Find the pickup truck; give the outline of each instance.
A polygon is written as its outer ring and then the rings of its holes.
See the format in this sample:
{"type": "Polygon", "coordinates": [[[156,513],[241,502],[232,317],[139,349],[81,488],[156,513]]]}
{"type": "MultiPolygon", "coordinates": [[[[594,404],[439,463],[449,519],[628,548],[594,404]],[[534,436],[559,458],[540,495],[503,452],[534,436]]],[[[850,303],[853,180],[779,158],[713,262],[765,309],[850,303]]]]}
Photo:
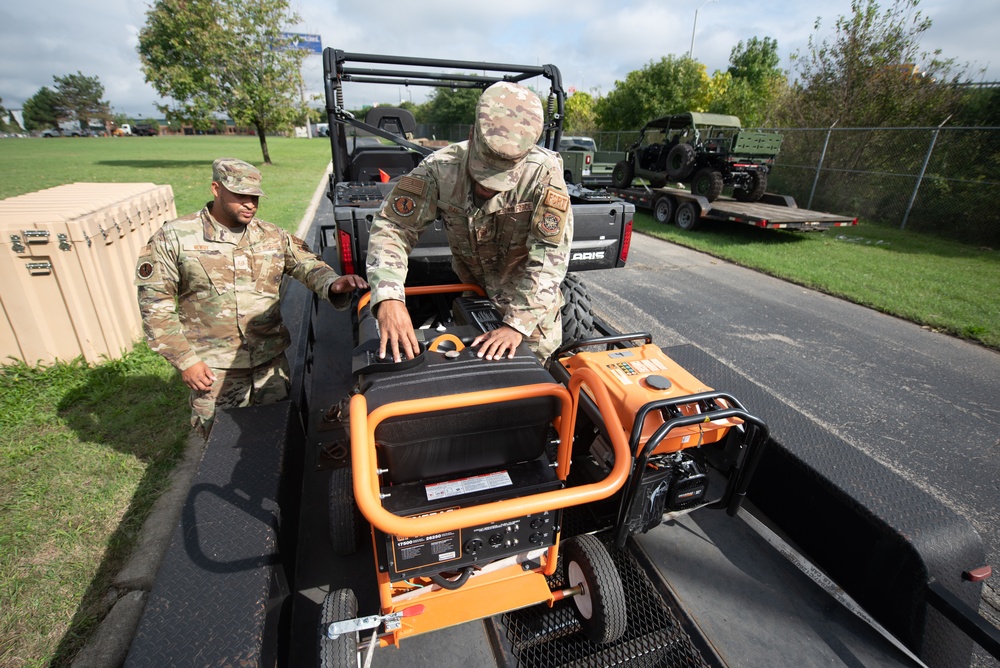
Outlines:
{"type": "MultiPolygon", "coordinates": [[[[368,112],[364,121],[354,118],[343,104],[343,82],[366,80],[354,74],[351,62],[379,62],[375,56],[331,50],[324,65],[327,83],[327,99],[333,167],[327,194],[334,207],[335,226],[324,229],[325,245],[339,249],[333,266],[340,273],[355,273],[364,276],[369,232],[373,213],[394,185],[392,180],[412,170],[431,149],[411,141],[417,123],[407,109],[376,107],[368,112]],[[394,144],[355,145],[352,136],[358,130],[389,140],[394,144]]],[[[592,320],[586,288],[574,272],[621,267],[626,263],[635,208],[633,204],[602,193],[570,186],[574,219],[574,235],[567,278],[563,285],[564,304],[562,313],[564,338],[592,334],[592,320]]],[[[419,285],[453,283],[458,280],[451,268],[451,255],[443,224],[438,221],[423,233],[409,258],[408,284],[419,285]]],[[[563,96],[558,70],[554,66],[526,67],[513,70],[518,77],[538,73],[549,78],[556,107],[560,112],[547,121],[540,145],[552,149],[560,145],[563,96]]],[[[417,65],[473,69],[482,69],[482,63],[412,59],[417,65]]],[[[423,85],[454,86],[453,74],[424,73],[423,85]]],[[[480,76],[475,83],[483,88],[498,80],[499,76],[480,76]]],[[[412,83],[414,76],[411,72],[398,73],[412,83]]]]}
{"type": "Polygon", "coordinates": [[[157,129],[148,124],[138,124],[134,125],[128,124],[123,124],[114,130],[113,135],[116,136],[155,136],[159,134],[157,129]]]}

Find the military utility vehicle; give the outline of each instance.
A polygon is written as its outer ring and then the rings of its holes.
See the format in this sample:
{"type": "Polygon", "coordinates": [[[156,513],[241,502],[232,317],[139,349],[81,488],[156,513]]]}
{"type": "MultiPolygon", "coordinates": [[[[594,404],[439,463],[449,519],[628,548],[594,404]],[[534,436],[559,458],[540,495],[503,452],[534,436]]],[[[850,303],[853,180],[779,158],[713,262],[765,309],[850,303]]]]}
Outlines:
{"type": "Polygon", "coordinates": [[[645,179],[654,187],[661,187],[671,182],[689,183],[692,194],[703,196],[710,202],[718,199],[724,187],[732,187],[735,199],[744,202],[754,202],[762,197],[767,187],[767,176],[781,147],[782,135],[774,133],[743,131],[739,118],[729,115],[688,112],[662,117],[649,122],[641,129],[638,139],[626,150],[625,158],[615,165],[612,175],[612,184],[615,188],[628,189],[635,178],[645,179]]]}

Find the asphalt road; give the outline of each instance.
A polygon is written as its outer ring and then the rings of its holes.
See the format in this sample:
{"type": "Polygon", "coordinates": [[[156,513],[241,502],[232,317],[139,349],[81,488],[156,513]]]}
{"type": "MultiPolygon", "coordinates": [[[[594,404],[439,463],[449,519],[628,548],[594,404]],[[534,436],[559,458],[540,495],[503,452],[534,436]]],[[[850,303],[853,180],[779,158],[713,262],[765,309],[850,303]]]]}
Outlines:
{"type": "MultiPolygon", "coordinates": [[[[626,269],[581,273],[597,313],[620,331],[648,331],[659,346],[694,344],[854,446],[866,452],[968,519],[984,540],[988,564],[1000,565],[1000,354],[836,298],[797,286],[648,236],[635,235],[626,269]]],[[[1000,604],[1000,573],[985,584],[983,612],[996,623],[1000,604]]]]}

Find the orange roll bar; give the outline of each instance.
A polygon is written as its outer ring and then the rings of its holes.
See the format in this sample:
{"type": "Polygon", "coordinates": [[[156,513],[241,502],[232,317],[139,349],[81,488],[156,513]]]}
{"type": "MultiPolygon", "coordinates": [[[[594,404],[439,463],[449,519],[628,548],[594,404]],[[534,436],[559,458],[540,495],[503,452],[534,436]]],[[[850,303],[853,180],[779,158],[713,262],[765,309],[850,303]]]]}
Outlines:
{"type": "Polygon", "coordinates": [[[428,535],[601,500],[617,492],[625,482],[632,460],[624,434],[608,394],[596,373],[588,369],[582,369],[570,379],[570,390],[560,385],[547,383],[404,401],[382,406],[368,415],[366,399],[360,393],[352,398],[350,423],[354,492],[357,505],[364,517],[381,532],[402,537],[428,535]],[[588,383],[600,410],[607,420],[615,457],[615,464],[608,476],[597,482],[420,517],[403,517],[387,511],[380,503],[374,431],[383,420],[393,417],[543,396],[555,396],[561,400],[563,408],[559,424],[558,477],[563,480],[568,476],[576,411],[581,386],[588,383]]]}

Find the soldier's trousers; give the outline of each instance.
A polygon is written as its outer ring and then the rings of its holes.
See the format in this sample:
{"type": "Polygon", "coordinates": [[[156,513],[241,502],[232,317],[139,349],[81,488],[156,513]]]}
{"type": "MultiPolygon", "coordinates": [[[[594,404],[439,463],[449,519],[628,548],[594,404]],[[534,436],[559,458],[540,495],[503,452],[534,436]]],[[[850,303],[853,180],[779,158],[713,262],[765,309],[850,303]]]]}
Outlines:
{"type": "Polygon", "coordinates": [[[230,408],[269,404],[287,399],[289,395],[290,381],[290,371],[286,355],[282,353],[269,361],[254,368],[225,369],[211,368],[216,378],[210,391],[192,391],[189,400],[192,410],[191,423],[193,428],[204,437],[208,437],[218,408],[230,408]]]}

